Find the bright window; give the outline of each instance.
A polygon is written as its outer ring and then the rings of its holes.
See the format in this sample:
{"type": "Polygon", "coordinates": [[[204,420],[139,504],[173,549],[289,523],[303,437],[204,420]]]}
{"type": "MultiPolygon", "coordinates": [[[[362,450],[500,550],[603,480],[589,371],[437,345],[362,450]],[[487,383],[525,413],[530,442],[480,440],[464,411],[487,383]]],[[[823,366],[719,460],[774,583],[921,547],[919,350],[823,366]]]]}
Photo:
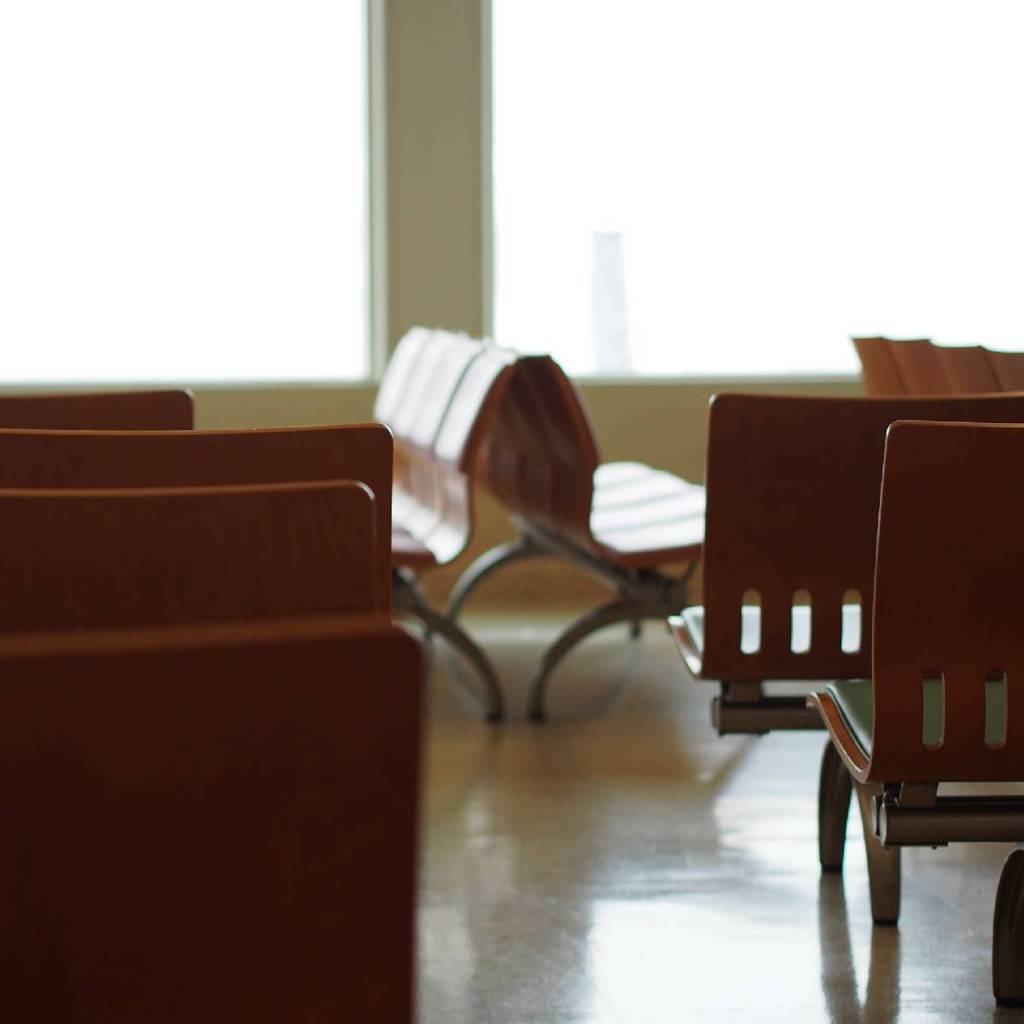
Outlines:
{"type": "Polygon", "coordinates": [[[835,0],[494,0],[495,334],[502,341],[551,350],[574,372],[586,374],[725,374],[853,371],[857,365],[848,336],[881,334],[1024,348],[1024,153],[1019,128],[1024,82],[1024,9],[1017,0],[835,0]]]}
{"type": "Polygon", "coordinates": [[[0,378],[7,381],[244,380],[359,378],[367,373],[365,3],[361,0],[87,0],[6,0],[0,8],[0,378]]]}

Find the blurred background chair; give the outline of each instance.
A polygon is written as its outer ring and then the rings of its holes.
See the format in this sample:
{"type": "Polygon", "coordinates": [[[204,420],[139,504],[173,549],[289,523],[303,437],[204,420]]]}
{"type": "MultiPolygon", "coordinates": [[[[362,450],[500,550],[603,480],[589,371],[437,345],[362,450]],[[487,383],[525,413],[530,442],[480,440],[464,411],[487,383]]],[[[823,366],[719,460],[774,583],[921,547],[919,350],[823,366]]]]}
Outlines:
{"type": "Polygon", "coordinates": [[[448,332],[414,328],[399,342],[382,380],[374,409],[375,418],[389,426],[396,440],[392,544],[393,597],[395,609],[417,618],[426,628],[428,638],[438,633],[473,665],[484,687],[485,716],[492,722],[505,715],[502,688],[489,658],[452,616],[434,608],[420,585],[421,575],[456,559],[466,547],[473,533],[473,483],[481,448],[510,377],[515,356],[507,350],[448,332]]]}
{"type": "Polygon", "coordinates": [[[14,394],[0,395],[0,427],[39,429],[185,430],[193,427],[193,398],[189,389],[173,390],[100,392],[88,393],[14,394]]]}
{"type": "Polygon", "coordinates": [[[644,619],[663,619],[687,603],[688,583],[699,559],[703,537],[704,488],[637,462],[602,463],[596,439],[581,396],[559,365],[548,356],[519,356],[485,438],[478,474],[479,480],[509,511],[518,537],[482,555],[463,573],[450,595],[449,614],[454,620],[475,588],[498,569],[531,557],[555,557],[579,566],[616,593],[611,601],[590,611],[567,628],[544,653],[530,690],[528,713],[532,721],[544,720],[547,682],[560,662],[577,644],[597,630],[616,623],[630,623],[636,632],[644,619]]]}

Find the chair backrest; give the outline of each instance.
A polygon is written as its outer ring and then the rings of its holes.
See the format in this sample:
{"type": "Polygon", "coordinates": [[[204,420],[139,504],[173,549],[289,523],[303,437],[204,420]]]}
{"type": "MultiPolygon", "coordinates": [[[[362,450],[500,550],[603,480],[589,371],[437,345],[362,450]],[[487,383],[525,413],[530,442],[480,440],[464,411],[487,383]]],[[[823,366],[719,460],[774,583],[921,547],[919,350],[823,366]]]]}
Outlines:
{"type": "Polygon", "coordinates": [[[1024,352],[1007,352],[988,349],[987,354],[995,376],[1002,391],[1024,391],[1024,352]]]}
{"type": "Polygon", "coordinates": [[[709,679],[740,680],[866,678],[871,671],[869,614],[873,590],[875,543],[884,440],[889,423],[902,418],[994,422],[1024,421],[1024,394],[937,398],[831,398],[733,394],[717,396],[711,405],[708,443],[706,533],[703,559],[705,630],[702,674],[709,679]],[[812,627],[809,651],[792,651],[793,604],[809,593],[812,627]],[[757,604],[750,591],[760,600],[760,644],[746,654],[741,647],[741,606],[757,604]],[[855,650],[842,650],[842,606],[860,603],[862,610],[862,634],[855,650]]]}
{"type": "Polygon", "coordinates": [[[511,375],[516,358],[514,353],[489,343],[446,331],[415,328],[400,341],[382,382],[374,414],[390,427],[395,437],[395,491],[399,502],[413,503],[423,533],[431,533],[431,547],[439,562],[448,562],[464,550],[472,529],[471,479],[475,476],[479,453],[511,375]]]}
{"type": "Polygon", "coordinates": [[[934,352],[943,370],[953,392],[959,394],[971,394],[990,393],[1006,390],[1000,386],[986,349],[982,346],[954,346],[934,345],[934,352]]]}
{"type": "Polygon", "coordinates": [[[909,395],[947,395],[955,392],[937,353],[937,347],[929,340],[923,339],[889,341],[889,348],[909,395]]]}
{"type": "Polygon", "coordinates": [[[70,491],[0,491],[0,633],[51,629],[110,628],[326,613],[367,613],[382,610],[378,593],[373,495],[363,484],[349,481],[241,487],[70,491]]]}
{"type": "Polygon", "coordinates": [[[193,427],[193,397],[189,390],[162,390],[146,392],[71,393],[0,395],[0,427],[35,429],[154,430],[187,430],[193,427]]]}
{"type": "Polygon", "coordinates": [[[422,692],[419,645],[400,629],[380,621],[295,620],[280,623],[0,639],[0,854],[7,869],[0,873],[0,975],[10,1021],[175,1024],[185,1021],[359,1021],[410,1024],[413,1017],[413,932],[422,692]]]}
{"type": "Polygon", "coordinates": [[[862,365],[865,394],[872,396],[886,396],[907,394],[908,390],[891,351],[892,342],[886,337],[864,337],[851,339],[862,365]]]}
{"type": "Polygon", "coordinates": [[[1024,676],[1024,645],[1021,640],[1024,617],[1024,542],[1021,531],[1024,513],[1024,427],[971,424],[898,423],[891,426],[886,448],[878,532],[873,674],[875,717],[869,779],[896,781],[1020,780],[1024,755],[1024,702],[1017,699],[1024,676]],[[941,679],[943,714],[941,737],[924,733],[923,698],[924,678],[941,679]],[[987,720],[991,715],[1004,724],[994,735],[987,720]]]}
{"type": "Polygon", "coordinates": [[[376,588],[380,609],[387,609],[390,599],[390,576],[392,441],[387,429],[378,424],[365,425],[255,430],[155,432],[25,431],[0,430],[0,488],[64,489],[182,487],[303,482],[326,480],[357,480],[367,485],[375,496],[376,588]]]}
{"type": "Polygon", "coordinates": [[[550,356],[524,356],[519,359],[495,417],[481,460],[480,478],[486,487],[509,509],[586,544],[591,544],[590,515],[593,496],[593,477],[601,459],[593,428],[580,394],[559,365],[550,356]]]}

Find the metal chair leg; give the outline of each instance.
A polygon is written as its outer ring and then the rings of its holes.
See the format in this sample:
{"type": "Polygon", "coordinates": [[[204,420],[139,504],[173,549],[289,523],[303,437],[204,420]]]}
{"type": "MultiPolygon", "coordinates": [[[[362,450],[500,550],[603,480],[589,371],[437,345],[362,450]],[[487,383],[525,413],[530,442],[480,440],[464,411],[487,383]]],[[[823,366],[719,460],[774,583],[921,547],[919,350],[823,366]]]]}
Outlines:
{"type": "Polygon", "coordinates": [[[1015,849],[1010,853],[1001,872],[996,895],[994,914],[992,963],[993,993],[998,1005],[1024,1005],[1024,849],[1015,849]]]}
{"type": "Polygon", "coordinates": [[[881,793],[881,786],[854,783],[862,821],[867,860],[872,918],[876,925],[895,925],[899,918],[901,899],[901,851],[899,847],[885,848],[876,834],[874,821],[873,798],[881,793]]]}
{"type": "Polygon", "coordinates": [[[521,536],[512,541],[494,547],[477,558],[462,574],[456,582],[451,592],[447,610],[448,617],[453,622],[457,619],[463,605],[477,586],[502,566],[529,558],[547,555],[548,553],[540,549],[527,538],[521,536]]]}
{"type": "Polygon", "coordinates": [[[484,685],[485,716],[487,721],[496,722],[504,719],[504,696],[496,674],[487,656],[464,630],[449,618],[433,609],[427,601],[414,577],[407,573],[399,572],[393,574],[393,603],[396,609],[415,616],[422,622],[432,639],[433,634],[439,634],[461,653],[475,668],[484,685]]]}
{"type": "Polygon", "coordinates": [[[843,866],[847,827],[853,782],[849,772],[831,741],[827,741],[823,753],[819,781],[818,808],[818,837],[819,859],[822,870],[826,872],[840,872],[843,866]]]}
{"type": "Polygon", "coordinates": [[[651,616],[657,611],[645,603],[619,599],[586,613],[562,633],[544,654],[539,670],[531,686],[528,707],[529,721],[539,722],[545,720],[545,692],[550,675],[571,649],[591,634],[607,626],[621,622],[634,622],[651,616]]]}

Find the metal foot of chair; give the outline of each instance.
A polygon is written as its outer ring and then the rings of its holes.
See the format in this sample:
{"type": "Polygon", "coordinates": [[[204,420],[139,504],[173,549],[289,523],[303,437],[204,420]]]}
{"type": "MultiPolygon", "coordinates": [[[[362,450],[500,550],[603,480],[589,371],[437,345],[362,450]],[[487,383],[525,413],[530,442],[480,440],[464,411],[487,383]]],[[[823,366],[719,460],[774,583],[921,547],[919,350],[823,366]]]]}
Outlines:
{"type": "Polygon", "coordinates": [[[486,655],[467,633],[453,621],[430,606],[412,574],[398,572],[393,575],[393,603],[396,609],[415,616],[422,622],[431,637],[436,633],[445,639],[473,665],[483,683],[484,689],[485,719],[490,722],[498,722],[504,719],[504,696],[494,669],[486,655]]]}
{"type": "Polygon", "coordinates": [[[901,899],[901,851],[899,847],[885,848],[876,834],[873,799],[881,793],[881,786],[854,783],[861,816],[867,860],[872,918],[876,925],[896,924],[899,918],[901,899]]]}
{"type": "Polygon", "coordinates": [[[448,617],[453,622],[457,619],[463,605],[478,585],[501,567],[533,557],[543,556],[549,554],[532,543],[528,537],[519,537],[514,540],[491,549],[480,556],[465,570],[456,582],[451,592],[447,610],[448,617]]]}
{"type": "Polygon", "coordinates": [[[623,622],[633,622],[651,616],[653,609],[644,604],[631,600],[616,600],[585,614],[562,633],[545,653],[529,694],[528,715],[530,721],[540,722],[545,720],[545,694],[549,678],[556,667],[574,647],[589,635],[612,624],[623,622]]]}
{"type": "Polygon", "coordinates": [[[840,872],[843,866],[847,827],[853,782],[848,770],[842,761],[832,742],[828,741],[825,745],[820,769],[818,803],[818,837],[819,859],[822,870],[828,872],[840,872]]]}
{"type": "Polygon", "coordinates": [[[1016,849],[1011,852],[1004,865],[998,884],[994,914],[992,963],[993,993],[998,1005],[1024,1005],[1024,849],[1016,849]]]}

